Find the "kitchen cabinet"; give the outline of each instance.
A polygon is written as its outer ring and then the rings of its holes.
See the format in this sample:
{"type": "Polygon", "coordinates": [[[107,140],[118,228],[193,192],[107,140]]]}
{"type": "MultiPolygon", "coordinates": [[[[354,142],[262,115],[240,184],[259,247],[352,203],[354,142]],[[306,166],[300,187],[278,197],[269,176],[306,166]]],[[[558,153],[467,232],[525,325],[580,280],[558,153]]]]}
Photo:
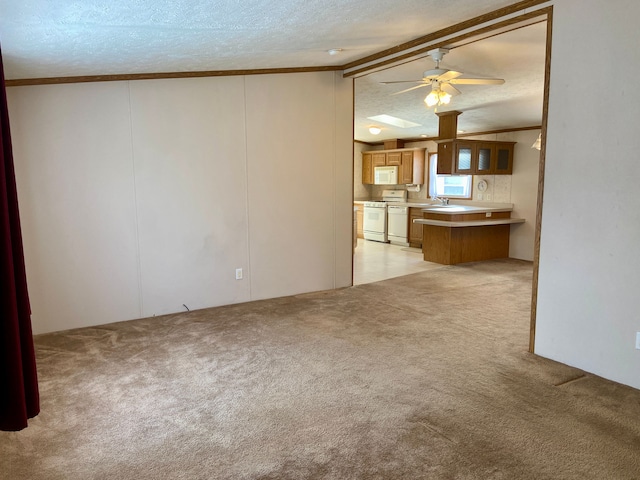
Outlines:
{"type": "Polygon", "coordinates": [[[401,167],[399,173],[399,182],[402,184],[422,184],[424,177],[424,153],[423,151],[421,159],[416,157],[415,151],[404,151],[401,156],[401,167]]]}
{"type": "Polygon", "coordinates": [[[508,258],[509,252],[510,228],[512,224],[523,223],[525,219],[511,219],[511,211],[477,212],[443,213],[425,210],[423,214],[423,240],[422,247],[424,260],[431,262],[448,265],[500,258],[508,258]]]}
{"type": "Polygon", "coordinates": [[[356,217],[356,234],[357,238],[364,238],[363,227],[364,212],[364,208],[363,204],[354,204],[354,208],[356,217]]]}
{"type": "Polygon", "coordinates": [[[402,153],[399,151],[392,151],[394,152],[390,152],[386,153],[386,162],[385,164],[389,166],[401,166],[402,164],[402,153]]]}
{"type": "Polygon", "coordinates": [[[398,166],[398,184],[424,184],[425,153],[426,149],[422,148],[415,149],[399,149],[382,151],[362,152],[362,184],[374,184],[374,168],[378,166],[398,166]]]}
{"type": "Polygon", "coordinates": [[[362,153],[362,184],[374,184],[373,172],[372,159],[372,154],[368,152],[362,153]]]}
{"type": "Polygon", "coordinates": [[[423,225],[418,223],[414,223],[414,219],[419,219],[423,218],[422,208],[411,207],[409,214],[409,242],[411,247],[421,248],[423,240],[423,225]]]}
{"type": "Polygon", "coordinates": [[[465,140],[456,139],[444,142],[438,144],[438,155],[437,174],[469,175],[496,174],[511,174],[513,166],[513,155],[515,142],[500,142],[465,140]]]}
{"type": "Polygon", "coordinates": [[[495,157],[496,161],[493,173],[498,174],[511,174],[513,167],[514,147],[514,143],[503,143],[495,146],[495,157]]]}
{"type": "Polygon", "coordinates": [[[387,165],[386,160],[386,153],[384,152],[374,152],[376,153],[372,153],[372,166],[374,167],[387,165]]]}

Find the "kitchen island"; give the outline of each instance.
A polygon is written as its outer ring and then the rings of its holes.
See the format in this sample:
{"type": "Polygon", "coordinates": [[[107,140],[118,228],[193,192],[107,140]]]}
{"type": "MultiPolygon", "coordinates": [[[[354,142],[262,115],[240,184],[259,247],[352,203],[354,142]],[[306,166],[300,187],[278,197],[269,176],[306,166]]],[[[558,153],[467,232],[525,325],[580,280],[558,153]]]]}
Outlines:
{"type": "Polygon", "coordinates": [[[448,265],[499,258],[507,258],[509,254],[510,225],[526,222],[521,218],[511,218],[512,207],[491,207],[460,205],[434,205],[422,209],[423,219],[414,219],[412,222],[423,225],[423,237],[422,248],[424,260],[448,265]]]}

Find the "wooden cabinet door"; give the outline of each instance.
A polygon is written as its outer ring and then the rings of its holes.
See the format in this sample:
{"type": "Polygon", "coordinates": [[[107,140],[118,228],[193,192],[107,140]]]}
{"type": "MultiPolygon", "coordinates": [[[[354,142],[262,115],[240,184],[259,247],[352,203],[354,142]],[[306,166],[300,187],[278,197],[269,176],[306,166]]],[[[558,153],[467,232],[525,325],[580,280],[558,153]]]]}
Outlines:
{"type": "Polygon", "coordinates": [[[437,174],[453,174],[453,156],[454,142],[444,142],[438,144],[437,156],[437,174]]]}
{"type": "Polygon", "coordinates": [[[372,154],[366,152],[362,154],[362,184],[373,184],[374,180],[373,175],[372,158],[372,154]]]}
{"type": "Polygon", "coordinates": [[[399,183],[404,184],[413,184],[419,182],[413,178],[414,170],[414,151],[409,151],[407,152],[402,152],[401,159],[401,167],[399,170],[399,183]]]}
{"type": "Polygon", "coordinates": [[[422,209],[420,208],[410,208],[409,223],[409,242],[411,247],[421,248],[423,239],[423,225],[414,223],[413,220],[419,218],[419,219],[423,218],[422,209]]]}
{"type": "Polygon", "coordinates": [[[456,141],[454,145],[454,173],[457,174],[468,175],[476,172],[477,155],[476,148],[476,144],[468,142],[456,141]]]}
{"type": "Polygon", "coordinates": [[[399,152],[390,152],[386,153],[386,165],[389,166],[401,166],[402,162],[402,152],[397,151],[399,152]]]}
{"type": "Polygon", "coordinates": [[[476,169],[474,173],[481,174],[490,174],[494,172],[495,164],[495,145],[487,142],[488,143],[481,143],[477,144],[476,149],[477,160],[476,161],[476,169]]]}
{"type": "Polygon", "coordinates": [[[377,153],[373,152],[372,155],[372,167],[383,166],[387,165],[386,164],[386,153],[377,153]]]}
{"type": "Polygon", "coordinates": [[[357,210],[356,213],[356,228],[357,238],[364,238],[363,231],[363,225],[364,209],[363,205],[356,205],[357,210]]]}
{"type": "Polygon", "coordinates": [[[496,174],[512,174],[513,165],[513,161],[514,145],[509,143],[503,144],[497,144],[495,147],[495,167],[493,171],[496,174]]]}

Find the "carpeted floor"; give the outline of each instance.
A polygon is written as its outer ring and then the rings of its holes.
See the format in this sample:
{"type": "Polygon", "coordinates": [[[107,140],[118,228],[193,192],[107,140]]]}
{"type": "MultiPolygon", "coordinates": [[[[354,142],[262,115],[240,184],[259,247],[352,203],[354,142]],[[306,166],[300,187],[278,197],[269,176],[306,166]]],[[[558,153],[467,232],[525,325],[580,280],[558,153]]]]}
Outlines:
{"type": "Polygon", "coordinates": [[[640,392],[527,353],[530,303],[531,265],[521,261],[503,260],[453,266],[347,289],[230,306],[38,336],[36,340],[43,412],[21,433],[0,432],[0,478],[5,479],[487,479],[640,479],[640,392]]]}

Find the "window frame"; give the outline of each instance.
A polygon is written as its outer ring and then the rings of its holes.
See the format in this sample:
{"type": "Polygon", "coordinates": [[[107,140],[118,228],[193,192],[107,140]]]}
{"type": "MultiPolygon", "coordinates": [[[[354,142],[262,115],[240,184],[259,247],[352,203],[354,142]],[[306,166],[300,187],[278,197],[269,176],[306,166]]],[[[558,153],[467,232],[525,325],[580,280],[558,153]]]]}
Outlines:
{"type": "Polygon", "coordinates": [[[473,194],[473,175],[437,175],[437,153],[433,152],[428,155],[429,164],[428,187],[428,193],[429,198],[434,198],[434,196],[440,198],[471,199],[473,194]],[[463,187],[467,193],[459,195],[457,194],[448,194],[444,192],[438,193],[438,187],[441,183],[443,186],[447,178],[465,179],[466,183],[463,187]],[[438,181],[443,179],[442,183],[438,181]]]}

